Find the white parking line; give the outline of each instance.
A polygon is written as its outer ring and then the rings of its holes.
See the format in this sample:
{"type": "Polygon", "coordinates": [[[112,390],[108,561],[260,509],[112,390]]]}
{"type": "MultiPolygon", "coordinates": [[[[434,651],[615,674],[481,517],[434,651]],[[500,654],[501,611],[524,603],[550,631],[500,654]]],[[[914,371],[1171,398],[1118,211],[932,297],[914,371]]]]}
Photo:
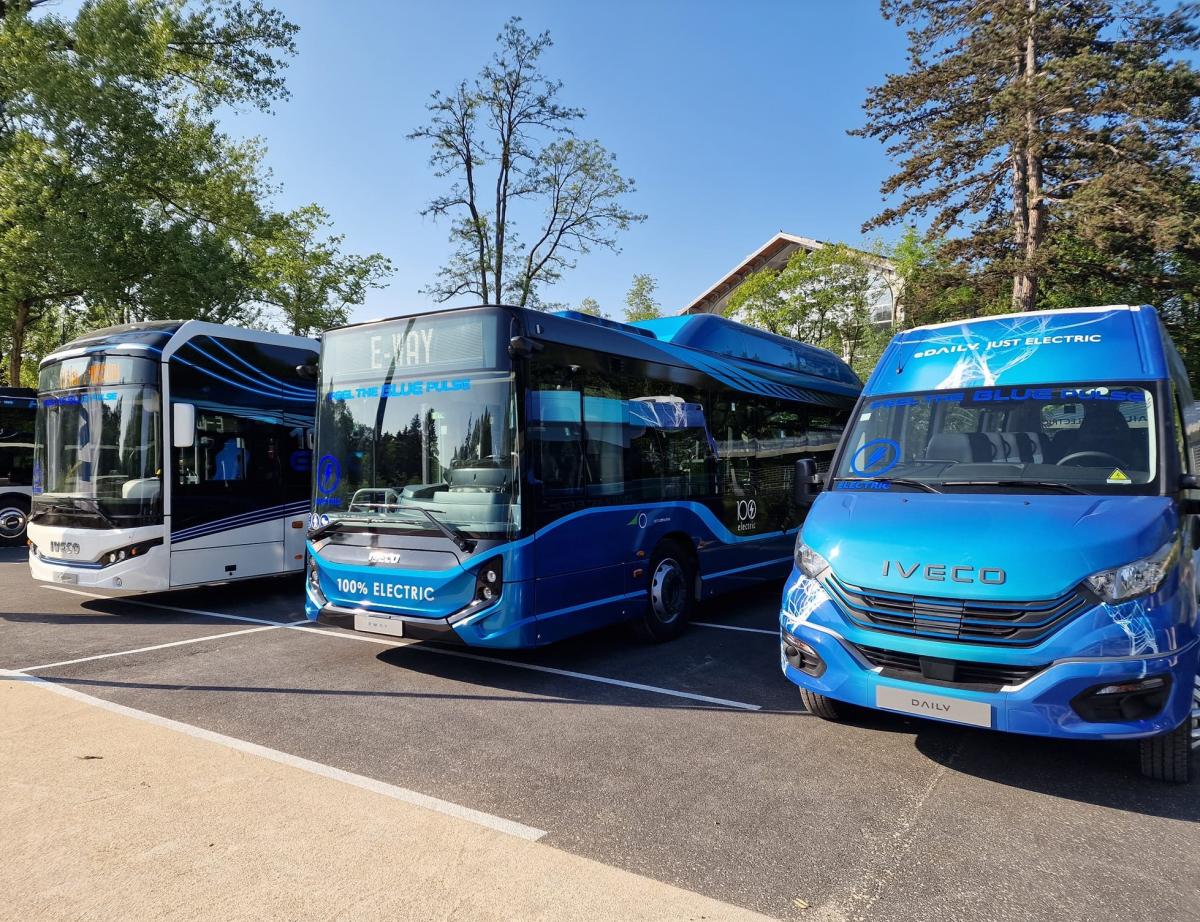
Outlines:
{"type": "Polygon", "coordinates": [[[457,818],[529,841],[536,841],[547,835],[546,831],[436,798],[414,791],[256,744],[92,696],[55,682],[7,670],[0,670],[0,678],[11,681],[25,681],[51,692],[115,713],[211,742],[337,781],[457,818]]]}
{"type": "Polygon", "coordinates": [[[345,640],[360,641],[395,647],[411,646],[414,651],[508,666],[516,668],[568,677],[590,682],[621,687],[735,709],[755,711],[762,710],[760,705],[677,690],[541,665],[521,662],[420,644],[416,644],[412,641],[394,641],[308,627],[297,627],[299,631],[330,636],[345,640]]]}
{"type": "Polygon", "coordinates": [[[281,624],[275,624],[199,637],[132,649],[94,655],[63,661],[21,668],[13,671],[21,673],[25,673],[110,658],[130,655],[193,644],[202,642],[275,630],[304,623],[307,619],[299,621],[281,624]]]}
{"type": "Polygon", "coordinates": [[[766,634],[774,636],[778,636],[779,631],[773,630],[738,626],[714,623],[692,621],[691,624],[696,626],[746,632],[766,634]]]}
{"type": "Polygon", "coordinates": [[[347,640],[365,641],[393,647],[412,646],[414,650],[447,656],[504,665],[525,670],[564,676],[594,683],[622,687],[645,692],[741,710],[755,711],[762,710],[760,705],[677,690],[551,667],[444,649],[427,645],[416,645],[411,641],[390,641],[304,626],[303,622],[292,624],[146,602],[125,597],[115,597],[51,586],[47,588],[95,598],[101,598],[128,604],[188,614],[242,621],[325,635],[347,640]]]}
{"type": "Polygon", "coordinates": [[[285,623],[270,620],[181,607],[149,602],[127,597],[111,596],[57,586],[43,586],[42,588],[93,598],[107,600],[137,606],[192,615],[264,625],[280,626],[285,623]]]}

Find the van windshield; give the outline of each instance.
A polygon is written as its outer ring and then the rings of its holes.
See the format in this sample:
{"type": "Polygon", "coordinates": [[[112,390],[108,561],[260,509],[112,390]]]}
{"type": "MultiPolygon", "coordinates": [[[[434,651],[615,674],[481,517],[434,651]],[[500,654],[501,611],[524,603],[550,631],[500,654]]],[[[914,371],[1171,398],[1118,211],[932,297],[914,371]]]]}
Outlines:
{"type": "Polygon", "coordinates": [[[846,490],[904,489],[931,492],[1049,491],[1068,493],[1155,493],[1157,458],[1153,393],[1138,385],[1050,384],[881,395],[864,398],[847,434],[836,471],[834,489],[846,490]]]}

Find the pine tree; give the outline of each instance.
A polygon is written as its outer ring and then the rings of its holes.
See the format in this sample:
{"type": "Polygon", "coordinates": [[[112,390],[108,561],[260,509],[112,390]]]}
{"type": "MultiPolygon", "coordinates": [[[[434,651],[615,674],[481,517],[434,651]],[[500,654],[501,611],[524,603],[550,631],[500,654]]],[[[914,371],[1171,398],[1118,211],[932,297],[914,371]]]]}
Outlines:
{"type": "Polygon", "coordinates": [[[866,125],[852,133],[882,139],[900,167],[881,187],[885,195],[900,193],[900,201],[870,221],[864,230],[932,213],[932,235],[948,235],[948,253],[970,265],[1002,268],[1011,274],[1013,310],[1033,309],[1050,259],[1050,241],[1066,233],[1092,252],[1137,234],[1178,242],[1196,235],[1195,219],[1182,218],[1198,150],[1200,72],[1171,54],[1200,48],[1194,3],[1166,13],[1150,0],[1070,0],[882,0],[883,15],[909,30],[909,68],[868,92],[866,125]]]}

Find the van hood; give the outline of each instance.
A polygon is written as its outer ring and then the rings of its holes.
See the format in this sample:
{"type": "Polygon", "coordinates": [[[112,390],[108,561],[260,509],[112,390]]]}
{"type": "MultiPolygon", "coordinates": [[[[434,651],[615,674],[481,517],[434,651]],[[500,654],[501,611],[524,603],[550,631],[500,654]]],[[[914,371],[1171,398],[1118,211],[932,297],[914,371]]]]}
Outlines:
{"type": "Polygon", "coordinates": [[[1172,498],[1151,496],[1107,497],[1065,495],[872,493],[868,494],[824,493],[815,502],[802,530],[803,540],[830,562],[834,574],[842,581],[856,586],[920,595],[1018,601],[1055,598],[1094,573],[1148,556],[1174,536],[1178,520],[1172,498]]]}

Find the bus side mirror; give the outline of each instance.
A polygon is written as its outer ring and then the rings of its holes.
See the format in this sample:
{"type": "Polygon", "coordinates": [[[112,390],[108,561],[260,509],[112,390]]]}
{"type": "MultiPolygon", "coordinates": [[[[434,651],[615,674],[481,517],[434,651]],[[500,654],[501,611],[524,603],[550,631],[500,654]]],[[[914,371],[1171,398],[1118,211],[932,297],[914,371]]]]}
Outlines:
{"type": "Polygon", "coordinates": [[[194,405],[185,403],[173,403],[172,408],[172,414],[173,446],[177,448],[191,448],[195,443],[195,436],[196,422],[194,405]]]}
{"type": "MultiPolygon", "coordinates": [[[[1184,493],[1179,500],[1181,512],[1185,515],[1200,515],[1200,500],[1184,493]]],[[[1200,476],[1185,473],[1180,476],[1178,484],[1180,491],[1200,490],[1200,476]]],[[[1200,524],[1197,523],[1195,535],[1196,539],[1200,539],[1200,524]]]]}
{"type": "Polygon", "coordinates": [[[799,506],[806,506],[811,505],[820,489],[820,485],[815,482],[817,475],[815,460],[808,458],[797,460],[794,465],[793,484],[793,502],[799,506]]]}

